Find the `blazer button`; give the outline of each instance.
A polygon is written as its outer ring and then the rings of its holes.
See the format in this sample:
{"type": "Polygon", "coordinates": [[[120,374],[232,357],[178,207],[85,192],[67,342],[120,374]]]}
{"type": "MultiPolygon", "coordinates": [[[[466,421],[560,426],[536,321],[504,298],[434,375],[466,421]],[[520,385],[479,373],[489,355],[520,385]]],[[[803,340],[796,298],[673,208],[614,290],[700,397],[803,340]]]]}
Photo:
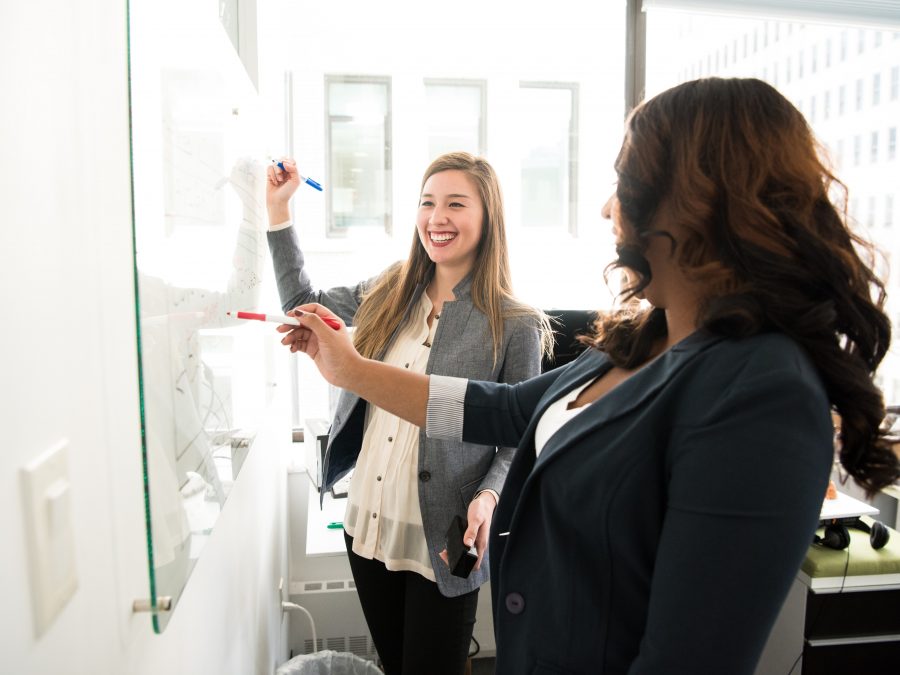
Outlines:
{"type": "Polygon", "coordinates": [[[419,473],[419,477],[421,481],[426,482],[430,480],[431,476],[430,472],[426,471],[423,471],[419,473]]]}
{"type": "Polygon", "coordinates": [[[522,613],[525,607],[525,602],[524,597],[519,593],[513,592],[508,594],[505,599],[505,604],[508,611],[512,614],[516,615],[522,613]]]}

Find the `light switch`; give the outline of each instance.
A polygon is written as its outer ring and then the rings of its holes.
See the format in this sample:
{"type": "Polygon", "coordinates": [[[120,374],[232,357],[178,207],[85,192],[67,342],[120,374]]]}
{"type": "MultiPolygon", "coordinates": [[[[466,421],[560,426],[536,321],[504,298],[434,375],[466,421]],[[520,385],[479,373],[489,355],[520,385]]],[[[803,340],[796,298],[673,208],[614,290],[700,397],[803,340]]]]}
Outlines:
{"type": "Polygon", "coordinates": [[[27,465],[21,471],[24,505],[25,527],[28,536],[29,564],[35,632],[38,637],[46,630],[77,589],[77,578],[71,508],[70,488],[66,456],[67,441],[62,441],[27,465]]]}

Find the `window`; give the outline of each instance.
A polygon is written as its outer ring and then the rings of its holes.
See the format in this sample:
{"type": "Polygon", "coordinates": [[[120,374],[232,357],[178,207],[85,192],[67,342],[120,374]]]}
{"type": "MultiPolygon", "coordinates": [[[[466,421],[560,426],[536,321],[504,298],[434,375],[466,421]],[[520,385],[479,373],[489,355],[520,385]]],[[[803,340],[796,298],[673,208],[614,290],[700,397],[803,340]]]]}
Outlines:
{"type": "Polygon", "coordinates": [[[326,192],[328,236],[345,236],[350,228],[366,227],[383,229],[389,233],[391,229],[391,155],[390,78],[380,77],[326,76],[327,170],[329,188],[326,192]]]}
{"type": "MultiPolygon", "coordinates": [[[[897,101],[900,97],[900,48],[897,41],[899,34],[884,36],[876,53],[879,31],[844,29],[825,24],[807,24],[803,29],[791,32],[782,27],[778,44],[761,41],[758,52],[752,56],[747,69],[773,84],[806,115],[819,141],[828,142],[836,175],[848,188],[848,211],[852,224],[872,227],[866,234],[887,257],[899,251],[900,240],[893,231],[900,186],[897,181],[897,101]],[[810,74],[827,68],[822,84],[810,84],[810,74]],[[772,63],[785,69],[776,81],[772,63]],[[794,61],[797,68],[788,79],[794,61]]],[[[675,61],[668,66],[675,69],[682,53],[687,59],[734,35],[775,34],[775,22],[759,19],[703,13],[677,12],[656,8],[647,10],[648,50],[648,96],[676,83],[662,78],[651,78],[660,62],[675,61]],[[687,27],[677,44],[668,44],[666,36],[683,27],[687,27]]],[[[886,382],[897,382],[900,392],[900,337],[900,332],[879,371],[886,382]]],[[[892,317],[900,316],[900,293],[891,293],[886,306],[892,317]]],[[[900,289],[900,274],[895,268],[891,284],[900,289]]],[[[705,3],[704,8],[711,9],[714,3],[705,3]]]]}
{"type": "Polygon", "coordinates": [[[524,227],[563,227],[573,234],[577,233],[577,223],[575,218],[578,123],[577,115],[578,101],[578,85],[570,83],[539,83],[521,82],[520,89],[519,124],[521,180],[521,222],[524,227]]]}
{"type": "MultiPolygon", "coordinates": [[[[351,3],[319,3],[315,21],[308,21],[308,3],[287,3],[282,23],[289,28],[295,61],[292,150],[305,170],[325,186],[322,195],[299,192],[295,200],[307,262],[313,282],[322,289],[373,277],[395,261],[406,257],[413,239],[418,194],[424,169],[441,152],[463,149],[485,156],[498,173],[503,193],[513,286],[521,300],[538,307],[598,308],[607,298],[602,284],[584,284],[584,270],[616,259],[611,230],[597,214],[615,185],[614,160],[621,144],[625,111],[626,3],[598,3],[594,0],[570,0],[549,13],[545,2],[519,0],[514,13],[500,3],[456,0],[452,15],[477,18],[462,31],[459,21],[447,19],[447,6],[419,2],[412,14],[409,3],[370,4],[357,0],[351,3]],[[409,37],[413,28],[421,28],[429,47],[415,50],[409,37]],[[489,42],[504,58],[486,58],[480,46],[489,42]],[[542,102],[522,107],[527,96],[542,102]],[[529,36],[540,35],[539,49],[529,36]]],[[[681,74],[727,43],[720,40],[677,65],[681,74]]]]}
{"type": "Polygon", "coordinates": [[[430,161],[442,154],[453,151],[465,151],[477,155],[484,155],[486,151],[486,81],[426,79],[425,81],[428,152],[426,161],[430,161]]]}

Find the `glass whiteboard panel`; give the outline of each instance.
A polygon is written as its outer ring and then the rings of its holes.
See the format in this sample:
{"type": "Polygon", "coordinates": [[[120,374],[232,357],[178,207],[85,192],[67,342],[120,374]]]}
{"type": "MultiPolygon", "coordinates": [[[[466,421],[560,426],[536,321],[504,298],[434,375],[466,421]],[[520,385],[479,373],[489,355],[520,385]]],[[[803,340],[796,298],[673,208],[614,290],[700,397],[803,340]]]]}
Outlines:
{"type": "Polygon", "coordinates": [[[253,441],[271,395],[272,325],[232,321],[225,312],[257,309],[265,252],[264,168],[255,160],[262,157],[258,98],[214,3],[131,0],[129,24],[135,267],[142,430],[151,604],[155,607],[159,598],[171,598],[172,610],[153,614],[154,631],[163,631],[216,522],[253,441]]]}

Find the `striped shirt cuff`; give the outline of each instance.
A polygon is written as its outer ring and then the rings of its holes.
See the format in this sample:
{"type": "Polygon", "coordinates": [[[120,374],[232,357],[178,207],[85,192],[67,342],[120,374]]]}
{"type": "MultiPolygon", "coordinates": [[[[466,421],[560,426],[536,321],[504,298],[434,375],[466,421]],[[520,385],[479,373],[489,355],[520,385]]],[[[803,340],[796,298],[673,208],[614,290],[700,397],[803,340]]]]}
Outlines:
{"type": "Polygon", "coordinates": [[[468,380],[464,378],[437,375],[431,374],[429,378],[429,394],[426,417],[426,436],[430,438],[438,438],[450,440],[461,440],[463,429],[464,403],[468,380]]]}
{"type": "Polygon", "coordinates": [[[293,224],[291,220],[290,220],[277,224],[273,224],[268,227],[268,232],[273,232],[288,228],[293,224]]]}

